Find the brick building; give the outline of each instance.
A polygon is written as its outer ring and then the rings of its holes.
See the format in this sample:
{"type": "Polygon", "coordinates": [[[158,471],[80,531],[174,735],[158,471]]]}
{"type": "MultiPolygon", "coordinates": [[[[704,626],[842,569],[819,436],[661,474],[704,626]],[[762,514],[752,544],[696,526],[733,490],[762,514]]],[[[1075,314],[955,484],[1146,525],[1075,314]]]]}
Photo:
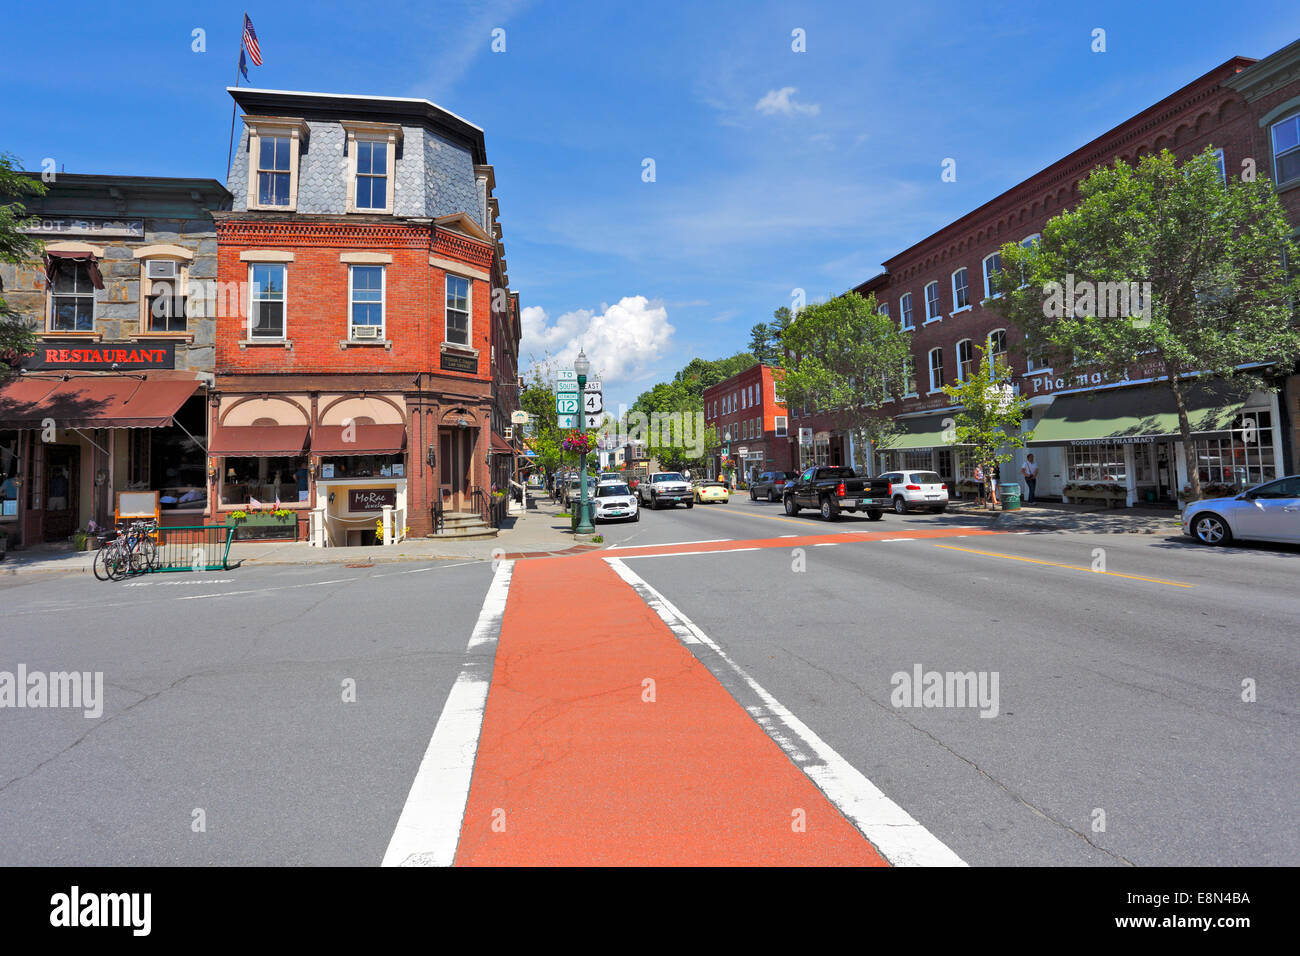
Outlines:
{"type": "Polygon", "coordinates": [[[485,163],[484,131],[427,100],[243,89],[229,90],[243,112],[243,128],[228,180],[234,207],[218,217],[218,273],[224,289],[245,289],[238,307],[218,317],[217,382],[210,413],[218,513],[278,501],[298,513],[299,527],[318,543],[337,546],[371,541],[383,505],[393,507],[396,528],[417,537],[434,532],[436,511],[486,514],[493,483],[492,456],[511,454],[502,434],[518,402],[519,300],[508,290],[492,168],[485,163]]]}
{"type": "Polygon", "coordinates": [[[202,524],[208,504],[205,450],[207,391],[213,381],[215,333],[211,296],[217,272],[217,241],[212,212],[230,204],[230,194],[215,180],[68,174],[56,174],[43,196],[25,199],[27,214],[37,217],[30,231],[44,242],[44,257],[30,266],[0,265],[0,279],[8,305],[26,317],[38,336],[34,354],[9,357],[20,372],[0,388],[0,526],[12,547],[67,540],[77,529],[112,523],[117,492],[156,491],[162,520],[171,525],[202,524]]]}
{"type": "MultiPolygon", "coordinates": [[[[880,306],[912,337],[912,385],[894,413],[905,434],[886,451],[875,450],[870,466],[877,471],[910,468],[934,469],[954,486],[974,469],[959,447],[943,442],[944,420],[955,411],[939,387],[960,381],[985,354],[1000,354],[1011,364],[1020,393],[1031,398],[1034,441],[1002,470],[1005,481],[1017,476],[1026,453],[1034,453],[1039,467],[1038,495],[1061,496],[1072,481],[1109,480],[1126,486],[1129,504],[1144,500],[1172,502],[1188,478],[1181,444],[1170,427],[1172,405],[1152,368],[1135,367],[1123,383],[1035,365],[1016,329],[981,303],[990,293],[989,278],[1000,266],[999,247],[1007,242],[1034,242],[1046,222],[1074,203],[1079,184],[1093,168],[1121,159],[1131,164],[1146,154],[1168,148],[1184,161],[1209,147],[1217,151],[1225,175],[1237,175],[1253,163],[1258,175],[1286,178],[1277,185],[1294,222],[1300,222],[1300,159],[1288,137],[1300,134],[1300,79],[1297,75],[1300,42],[1262,61],[1235,57],[1016,186],[884,262],[885,272],[857,286],[855,292],[875,295],[880,306]]],[[[1193,417],[1202,480],[1240,485],[1258,482],[1296,468],[1297,395],[1293,376],[1280,403],[1278,390],[1257,391],[1242,401],[1228,400],[1212,389],[1201,393],[1193,417]]],[[[848,435],[829,433],[827,447],[830,461],[859,462],[848,435]]],[[[827,415],[794,417],[803,434],[827,434],[834,424],[827,415]]]]}
{"type": "Polygon", "coordinates": [[[710,466],[712,476],[722,473],[724,460],[730,459],[736,463],[735,473],[749,481],[753,474],[774,470],[790,470],[792,453],[788,430],[789,414],[779,395],[780,368],[758,364],[704,390],[703,395],[705,426],[715,428],[721,445],[710,466]]]}

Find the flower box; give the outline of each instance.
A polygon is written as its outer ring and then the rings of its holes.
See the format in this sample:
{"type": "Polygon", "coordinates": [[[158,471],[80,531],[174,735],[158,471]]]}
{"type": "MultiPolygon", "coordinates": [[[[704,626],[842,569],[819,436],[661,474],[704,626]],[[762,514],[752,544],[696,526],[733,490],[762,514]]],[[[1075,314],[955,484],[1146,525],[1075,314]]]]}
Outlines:
{"type": "Polygon", "coordinates": [[[297,539],[297,513],[277,514],[273,512],[261,512],[232,512],[227,515],[225,524],[235,527],[235,539],[240,540],[278,538],[297,539]]]}

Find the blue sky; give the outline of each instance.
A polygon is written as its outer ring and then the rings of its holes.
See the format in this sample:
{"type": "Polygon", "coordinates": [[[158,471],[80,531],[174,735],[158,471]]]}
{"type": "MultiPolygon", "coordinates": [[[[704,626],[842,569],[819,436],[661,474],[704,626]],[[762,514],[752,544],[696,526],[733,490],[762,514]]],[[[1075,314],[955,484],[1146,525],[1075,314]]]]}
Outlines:
{"type": "Polygon", "coordinates": [[[1242,7],[1207,2],[971,3],[569,3],[502,0],[424,4],[245,4],[97,3],[26,4],[6,14],[7,52],[0,64],[0,146],[34,169],[48,156],[70,172],[213,177],[224,181],[231,110],[225,87],[234,81],[242,11],[248,10],[260,37],[265,66],[250,68],[251,86],[426,97],[485,128],[489,162],[494,163],[511,280],[526,311],[525,355],[568,361],[581,342],[603,371],[607,405],[616,406],[699,355],[714,359],[745,347],[750,328],[802,287],[811,300],[838,293],[880,271],[879,263],[1236,54],[1262,58],[1300,36],[1300,10],[1294,2],[1261,2],[1242,7]],[[957,182],[941,182],[941,162],[957,161],[957,182]],[[1106,30],[1106,53],[1090,51],[1094,28],[1106,30]],[[206,53],[191,51],[195,28],[206,30],[206,53]],[[505,29],[505,53],[490,50],[495,28],[505,29]],[[791,51],[794,29],[806,34],[806,52],[791,51]],[[641,178],[646,157],[655,162],[655,182],[641,178]]]}

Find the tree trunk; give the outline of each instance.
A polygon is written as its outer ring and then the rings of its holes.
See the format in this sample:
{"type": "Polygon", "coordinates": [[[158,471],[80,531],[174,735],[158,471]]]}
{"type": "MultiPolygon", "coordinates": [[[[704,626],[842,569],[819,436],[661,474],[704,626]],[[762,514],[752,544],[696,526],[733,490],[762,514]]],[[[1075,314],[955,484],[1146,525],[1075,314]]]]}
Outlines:
{"type": "Polygon", "coordinates": [[[1169,369],[1170,390],[1174,397],[1179,421],[1180,436],[1184,447],[1185,460],[1193,501],[1201,497],[1201,488],[1196,458],[1196,451],[1193,440],[1182,385],[1173,369],[1169,369]]]}

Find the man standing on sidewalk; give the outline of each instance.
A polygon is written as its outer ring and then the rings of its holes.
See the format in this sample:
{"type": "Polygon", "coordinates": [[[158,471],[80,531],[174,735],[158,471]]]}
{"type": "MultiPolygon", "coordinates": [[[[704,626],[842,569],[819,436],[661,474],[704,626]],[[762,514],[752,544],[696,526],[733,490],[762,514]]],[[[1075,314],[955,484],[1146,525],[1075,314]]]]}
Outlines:
{"type": "Polygon", "coordinates": [[[1034,460],[1034,453],[1029,453],[1026,457],[1026,461],[1021,467],[1021,471],[1026,483],[1028,492],[1026,498],[1026,503],[1033,503],[1035,499],[1036,489],[1036,482],[1038,467],[1034,460]]]}

